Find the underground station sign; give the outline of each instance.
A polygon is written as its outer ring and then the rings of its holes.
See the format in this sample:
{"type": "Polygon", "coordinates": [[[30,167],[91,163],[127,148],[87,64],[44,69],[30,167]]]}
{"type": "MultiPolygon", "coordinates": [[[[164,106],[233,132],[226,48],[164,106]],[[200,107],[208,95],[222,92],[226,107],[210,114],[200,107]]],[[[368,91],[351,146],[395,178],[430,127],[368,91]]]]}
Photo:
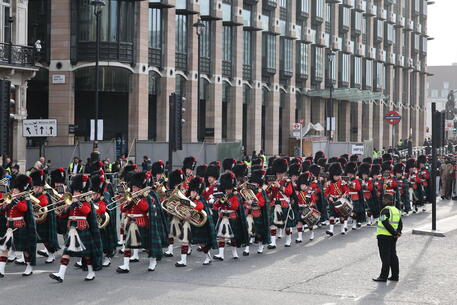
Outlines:
{"type": "Polygon", "coordinates": [[[394,111],[389,111],[385,116],[384,118],[388,124],[395,125],[399,123],[401,119],[401,116],[398,112],[394,111]]]}

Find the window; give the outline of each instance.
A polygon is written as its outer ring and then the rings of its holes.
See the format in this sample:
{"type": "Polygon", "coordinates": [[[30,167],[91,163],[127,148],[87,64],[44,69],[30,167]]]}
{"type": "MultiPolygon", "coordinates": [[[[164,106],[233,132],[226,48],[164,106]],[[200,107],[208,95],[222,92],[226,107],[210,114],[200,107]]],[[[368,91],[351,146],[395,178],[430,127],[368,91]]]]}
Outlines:
{"type": "Polygon", "coordinates": [[[384,22],[381,20],[377,20],[376,23],[376,39],[378,40],[382,40],[383,38],[384,22]]]}
{"type": "Polygon", "coordinates": [[[161,10],[156,8],[150,8],[149,11],[149,46],[150,48],[161,49],[162,47],[162,23],[161,10]]]}
{"type": "Polygon", "coordinates": [[[361,85],[362,83],[362,59],[363,58],[354,56],[353,61],[354,59],[353,70],[353,75],[352,73],[353,81],[354,85],[361,85]]]}
{"type": "Polygon", "coordinates": [[[282,38],[281,41],[281,52],[282,54],[280,58],[280,64],[283,71],[288,72],[292,72],[292,40],[284,38],[282,38]]]}
{"type": "Polygon", "coordinates": [[[243,25],[246,26],[251,26],[251,19],[252,11],[251,13],[252,8],[248,7],[250,8],[247,8],[243,9],[242,13],[243,15],[243,25]]]}
{"type": "MultiPolygon", "coordinates": [[[[128,1],[110,0],[102,10],[100,18],[100,37],[101,41],[118,42],[133,42],[134,16],[134,2],[128,1]]],[[[89,0],[78,1],[78,11],[79,15],[78,36],[79,41],[96,41],[96,27],[95,16],[93,12],[93,6],[91,5],[89,0]]]]}
{"type": "Polygon", "coordinates": [[[187,25],[187,15],[176,15],[176,48],[175,46],[176,54],[176,68],[180,70],[187,70],[187,52],[188,44],[187,35],[188,37],[187,30],[188,26],[187,25]]]}
{"type": "Polygon", "coordinates": [[[232,7],[231,0],[223,0],[222,7],[222,17],[223,21],[231,21],[232,17],[232,7]]]}
{"type": "Polygon", "coordinates": [[[210,45],[211,47],[210,41],[211,25],[210,21],[204,20],[205,21],[201,21],[206,25],[202,28],[200,40],[201,43],[200,56],[206,58],[210,58],[210,45]]]}
{"type": "Polygon", "coordinates": [[[287,0],[280,0],[279,3],[281,8],[287,8],[287,0]]]}
{"type": "Polygon", "coordinates": [[[251,32],[247,31],[244,31],[243,34],[243,64],[246,65],[250,65],[252,64],[252,60],[251,45],[252,36],[251,32]]]}
{"type": "Polygon", "coordinates": [[[0,41],[5,43],[9,42],[12,38],[11,33],[11,25],[9,21],[9,16],[10,18],[11,14],[10,0],[0,0],[0,31],[0,41]]]}
{"type": "Polygon", "coordinates": [[[299,43],[299,48],[298,53],[299,51],[298,62],[298,70],[299,74],[304,75],[308,75],[308,70],[309,50],[309,45],[304,43],[299,43]]]}
{"type": "Polygon", "coordinates": [[[354,30],[358,31],[362,31],[362,19],[363,17],[362,12],[360,12],[354,11],[354,19],[353,26],[354,30]]]}
{"type": "Polygon", "coordinates": [[[391,43],[394,42],[395,38],[394,24],[386,24],[386,40],[391,43]]]}
{"type": "Polygon", "coordinates": [[[349,28],[350,27],[351,15],[351,9],[346,7],[342,7],[342,26],[345,27],[349,28]]]}
{"type": "Polygon", "coordinates": [[[320,47],[314,46],[313,47],[313,64],[312,73],[314,74],[314,78],[315,80],[319,80],[321,81],[324,77],[324,63],[325,49],[320,47]]]}
{"type": "Polygon", "coordinates": [[[340,81],[343,83],[349,83],[350,79],[350,56],[352,55],[341,53],[340,54],[340,59],[339,70],[340,81]]]}
{"type": "Polygon", "coordinates": [[[222,71],[223,75],[227,77],[231,77],[232,75],[232,56],[233,50],[232,52],[233,32],[232,27],[227,26],[223,26],[223,33],[222,46],[223,50],[222,59],[223,67],[222,71]]]}
{"type": "Polygon", "coordinates": [[[314,11],[315,17],[317,17],[323,19],[324,17],[324,0],[316,0],[314,1],[313,1],[315,5],[314,11]]]}
{"type": "Polygon", "coordinates": [[[273,35],[268,33],[264,33],[263,36],[263,51],[262,49],[263,57],[263,63],[265,68],[270,69],[276,69],[276,37],[273,35]]]}
{"type": "Polygon", "coordinates": [[[447,96],[449,92],[449,90],[447,89],[442,89],[441,92],[441,98],[447,98],[447,96]]]}
{"type": "Polygon", "coordinates": [[[431,98],[438,98],[439,93],[438,89],[432,89],[431,92],[431,98]]]}
{"type": "Polygon", "coordinates": [[[385,83],[385,67],[383,63],[377,62],[376,65],[376,89],[384,89],[385,83]]]}
{"type": "Polygon", "coordinates": [[[368,60],[365,60],[365,86],[370,88],[372,87],[373,79],[373,62],[374,61],[366,59],[368,60]]]}
{"type": "Polygon", "coordinates": [[[210,9],[211,7],[210,2],[212,1],[208,0],[200,0],[200,14],[203,16],[209,16],[210,14],[210,9]]]}
{"type": "Polygon", "coordinates": [[[301,12],[309,14],[309,0],[301,0],[299,1],[300,5],[300,10],[301,12]]]}
{"type": "Polygon", "coordinates": [[[445,89],[449,89],[449,82],[448,81],[444,81],[443,84],[443,88],[445,89]]]}

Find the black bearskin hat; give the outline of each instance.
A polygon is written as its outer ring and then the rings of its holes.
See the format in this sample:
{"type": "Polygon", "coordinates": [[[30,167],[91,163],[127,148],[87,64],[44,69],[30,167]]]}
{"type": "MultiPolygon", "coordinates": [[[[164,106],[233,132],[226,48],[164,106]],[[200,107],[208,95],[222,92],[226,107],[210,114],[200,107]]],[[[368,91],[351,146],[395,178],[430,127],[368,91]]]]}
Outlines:
{"type": "Polygon", "coordinates": [[[322,167],[325,167],[327,162],[327,159],[326,158],[322,158],[320,159],[315,163],[318,165],[322,167]]]}
{"type": "Polygon", "coordinates": [[[165,172],[165,168],[164,163],[162,160],[158,160],[160,161],[157,161],[152,164],[151,171],[152,175],[154,176],[162,174],[165,172]]]}
{"type": "Polygon", "coordinates": [[[372,177],[373,177],[380,174],[381,172],[381,166],[378,164],[373,164],[371,168],[370,175],[372,177]]]}
{"type": "Polygon", "coordinates": [[[321,168],[317,165],[316,164],[312,164],[309,168],[309,171],[313,176],[318,177],[320,173],[321,168]]]}
{"type": "Polygon", "coordinates": [[[222,163],[222,167],[224,171],[229,170],[231,171],[235,165],[236,164],[236,160],[232,158],[226,158],[228,159],[224,159],[222,163]]]}
{"type": "Polygon", "coordinates": [[[424,164],[424,166],[427,162],[427,156],[425,155],[421,155],[417,157],[417,166],[419,166],[419,164],[424,164]]]}
{"type": "Polygon", "coordinates": [[[373,163],[373,159],[370,157],[365,157],[367,158],[363,158],[362,162],[365,163],[372,164],[373,163]]]}
{"type": "Polygon", "coordinates": [[[301,170],[302,172],[306,172],[310,170],[309,169],[312,164],[313,163],[309,160],[304,160],[306,161],[303,161],[301,170]]]}
{"type": "Polygon", "coordinates": [[[403,163],[398,163],[394,165],[394,173],[396,174],[398,173],[403,174],[405,167],[403,163]]]}
{"type": "Polygon", "coordinates": [[[288,167],[287,160],[282,158],[278,158],[274,160],[272,168],[275,173],[286,173],[288,169],[288,167]]]}
{"type": "Polygon", "coordinates": [[[197,166],[196,171],[196,175],[197,177],[201,177],[204,178],[206,174],[207,168],[208,170],[208,165],[206,164],[202,165],[197,166]]]}
{"type": "Polygon", "coordinates": [[[409,169],[417,167],[416,166],[416,160],[411,158],[412,159],[408,159],[406,162],[405,169],[407,171],[409,171],[409,169]]]}
{"type": "Polygon", "coordinates": [[[349,159],[350,162],[358,162],[359,160],[359,155],[355,154],[353,155],[351,155],[349,159]]]}
{"type": "Polygon", "coordinates": [[[357,171],[357,166],[356,162],[348,162],[345,166],[345,173],[347,174],[351,174],[355,175],[357,171]]]}
{"type": "Polygon", "coordinates": [[[339,158],[337,157],[330,157],[328,160],[328,162],[329,164],[339,162],[339,158]]]}
{"type": "Polygon", "coordinates": [[[90,180],[91,184],[91,191],[97,192],[101,194],[103,194],[104,193],[105,179],[104,175],[96,174],[97,175],[93,175],[90,180]]]}
{"type": "Polygon", "coordinates": [[[392,162],[390,161],[384,161],[381,166],[382,172],[386,171],[390,171],[388,172],[392,171],[392,162]]]}
{"type": "Polygon", "coordinates": [[[266,171],[265,176],[275,176],[275,173],[272,167],[269,167],[266,171]]]}
{"type": "Polygon", "coordinates": [[[392,155],[390,153],[386,153],[382,155],[382,160],[383,162],[388,161],[392,161],[393,159],[392,160],[392,155]]]}
{"type": "Polygon", "coordinates": [[[30,178],[32,178],[32,182],[33,186],[44,186],[46,182],[46,175],[44,171],[42,170],[39,170],[35,171],[30,174],[30,178]]]}
{"type": "Polygon", "coordinates": [[[251,167],[251,171],[258,170],[262,170],[262,166],[257,164],[256,165],[252,165],[251,167]]]}
{"type": "Polygon", "coordinates": [[[322,158],[325,158],[325,156],[324,152],[320,151],[319,151],[315,153],[314,157],[314,161],[316,164],[318,160],[322,158]]]}
{"type": "Polygon", "coordinates": [[[189,183],[188,189],[189,193],[190,191],[194,191],[198,193],[199,194],[201,194],[204,189],[204,181],[202,177],[196,177],[192,179],[191,179],[189,183]]]}
{"type": "Polygon", "coordinates": [[[329,167],[329,175],[332,180],[334,176],[341,176],[343,173],[342,167],[340,163],[338,162],[334,163],[332,163],[329,167]]]}
{"type": "Polygon", "coordinates": [[[129,180],[132,177],[130,177],[133,172],[137,171],[137,165],[135,164],[131,164],[133,165],[127,165],[124,167],[123,168],[121,173],[120,174],[120,179],[124,180],[125,181],[129,180]]]}
{"type": "Polygon", "coordinates": [[[373,160],[373,164],[377,164],[381,165],[383,161],[382,158],[377,158],[373,160]]]}
{"type": "Polygon", "coordinates": [[[184,177],[183,172],[181,169],[177,169],[177,170],[172,171],[168,178],[168,185],[169,189],[173,189],[178,185],[184,181],[184,177]]]}
{"type": "Polygon", "coordinates": [[[264,184],[264,178],[263,180],[264,174],[265,172],[262,170],[253,170],[255,171],[251,171],[251,175],[249,178],[249,182],[254,183],[260,184],[258,185],[261,186],[264,184]]]}
{"type": "Polygon", "coordinates": [[[349,161],[349,154],[344,154],[339,157],[342,158],[346,159],[346,162],[349,161]]]}
{"type": "Polygon", "coordinates": [[[219,178],[220,172],[220,167],[216,165],[210,165],[207,169],[205,175],[206,178],[211,177],[213,177],[217,180],[219,178]]]}
{"type": "Polygon", "coordinates": [[[289,166],[290,164],[290,166],[296,164],[298,165],[301,165],[302,162],[302,158],[300,157],[294,157],[296,158],[291,158],[289,166]]]}
{"type": "Polygon", "coordinates": [[[348,161],[346,158],[342,157],[341,156],[338,160],[338,162],[342,165],[340,166],[345,167],[348,161]]]}
{"type": "Polygon", "coordinates": [[[209,166],[216,166],[220,168],[221,168],[221,162],[219,161],[213,161],[209,163],[209,166]]]}
{"type": "Polygon", "coordinates": [[[290,165],[288,173],[289,177],[294,176],[299,176],[301,171],[301,169],[300,164],[295,164],[297,163],[290,165]]]}
{"type": "Polygon", "coordinates": [[[28,190],[32,183],[32,178],[28,176],[21,174],[17,176],[11,181],[10,186],[11,189],[17,189],[21,192],[28,190]]]}
{"type": "Polygon", "coordinates": [[[358,170],[358,175],[361,176],[365,174],[365,175],[369,175],[370,171],[371,164],[367,163],[363,163],[359,165],[358,170]]]}
{"type": "Polygon", "coordinates": [[[235,165],[232,170],[238,180],[239,179],[245,177],[248,175],[248,170],[247,165],[243,162],[235,165]]]}
{"type": "Polygon", "coordinates": [[[297,186],[299,191],[300,189],[300,185],[305,184],[307,185],[309,182],[310,178],[310,174],[308,173],[304,173],[302,174],[301,174],[297,180],[297,186]]]}
{"type": "Polygon", "coordinates": [[[223,191],[227,190],[228,189],[233,189],[236,185],[236,179],[235,174],[231,173],[226,173],[220,176],[220,190],[223,191]]]}
{"type": "Polygon", "coordinates": [[[273,156],[269,158],[268,161],[268,167],[272,167],[274,162],[277,158],[276,156],[273,156]]]}
{"type": "Polygon", "coordinates": [[[129,185],[133,187],[134,186],[140,188],[145,188],[147,185],[150,178],[150,173],[148,172],[137,172],[132,175],[130,181],[129,180],[129,185]]]}
{"type": "Polygon", "coordinates": [[[310,157],[306,157],[305,160],[310,161],[312,163],[313,163],[313,159],[314,160],[312,156],[308,156],[310,157]]]}
{"type": "Polygon", "coordinates": [[[186,157],[183,161],[183,165],[182,169],[184,170],[189,169],[194,170],[197,162],[196,163],[196,159],[192,156],[188,156],[190,157],[186,157]]]}
{"type": "Polygon", "coordinates": [[[59,168],[54,170],[50,172],[51,182],[51,186],[54,187],[56,183],[61,183],[61,184],[65,183],[66,173],[64,168],[59,168]]]}
{"type": "Polygon", "coordinates": [[[88,176],[83,174],[79,174],[74,176],[73,176],[70,183],[70,190],[73,192],[77,191],[78,192],[83,193],[87,192],[90,188],[90,180],[88,176]]]}
{"type": "Polygon", "coordinates": [[[261,158],[254,158],[253,160],[252,158],[251,165],[252,166],[257,166],[255,165],[261,166],[263,161],[261,158]]]}

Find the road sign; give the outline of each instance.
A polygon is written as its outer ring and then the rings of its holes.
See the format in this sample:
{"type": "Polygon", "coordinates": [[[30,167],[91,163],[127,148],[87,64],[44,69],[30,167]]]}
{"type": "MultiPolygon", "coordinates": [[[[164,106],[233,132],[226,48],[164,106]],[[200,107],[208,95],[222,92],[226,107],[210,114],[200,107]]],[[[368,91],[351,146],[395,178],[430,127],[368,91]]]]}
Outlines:
{"type": "Polygon", "coordinates": [[[300,139],[301,135],[301,133],[302,125],[300,123],[296,123],[292,125],[292,136],[298,139],[300,139]]]}
{"type": "Polygon", "coordinates": [[[57,137],[57,119],[40,119],[38,120],[23,120],[22,126],[23,130],[22,132],[24,137],[57,137]]]}
{"type": "Polygon", "coordinates": [[[388,124],[393,125],[395,125],[399,123],[401,119],[401,115],[398,112],[394,111],[389,111],[385,116],[384,118],[388,124]]]}
{"type": "Polygon", "coordinates": [[[364,145],[362,144],[352,144],[351,154],[355,155],[355,154],[359,155],[363,155],[364,153],[364,145]]]}

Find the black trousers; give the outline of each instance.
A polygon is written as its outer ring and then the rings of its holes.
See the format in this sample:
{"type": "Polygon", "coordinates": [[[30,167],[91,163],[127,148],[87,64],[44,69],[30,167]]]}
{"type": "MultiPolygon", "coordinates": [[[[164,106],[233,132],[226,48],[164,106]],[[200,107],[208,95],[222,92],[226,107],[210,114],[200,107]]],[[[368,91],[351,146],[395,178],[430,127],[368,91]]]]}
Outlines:
{"type": "Polygon", "coordinates": [[[397,239],[391,236],[383,236],[381,235],[377,237],[378,241],[378,245],[380,257],[382,262],[382,266],[380,276],[382,278],[388,278],[389,274],[389,271],[391,271],[391,276],[395,278],[399,276],[399,262],[398,257],[396,251],[396,245],[397,239]]]}

